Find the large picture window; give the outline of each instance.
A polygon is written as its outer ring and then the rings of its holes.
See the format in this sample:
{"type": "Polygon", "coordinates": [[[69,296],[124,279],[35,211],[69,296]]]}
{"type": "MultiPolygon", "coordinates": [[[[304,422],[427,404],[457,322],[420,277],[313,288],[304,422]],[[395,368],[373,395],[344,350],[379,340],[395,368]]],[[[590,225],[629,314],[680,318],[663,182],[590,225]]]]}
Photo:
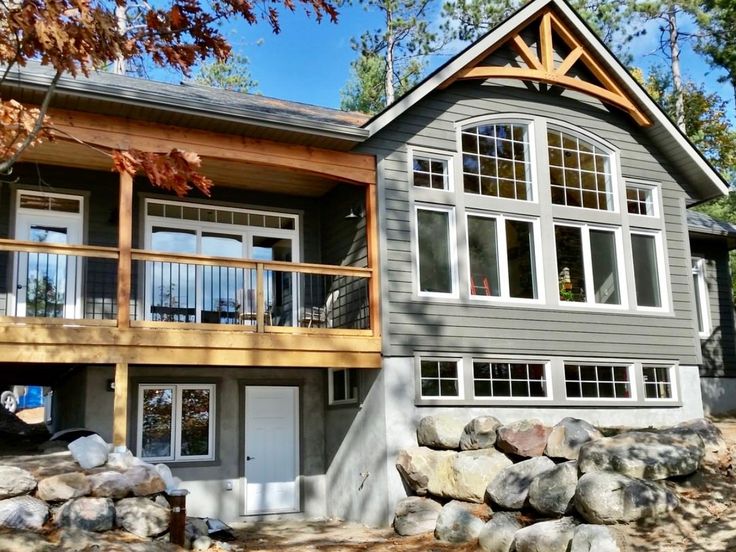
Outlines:
{"type": "Polygon", "coordinates": [[[139,386],[138,401],[138,440],[137,449],[139,457],[149,462],[214,460],[214,438],[215,386],[211,384],[147,384],[139,386]]]}
{"type": "Polygon", "coordinates": [[[416,208],[417,226],[420,293],[433,294],[452,294],[454,290],[454,265],[451,228],[452,218],[450,210],[444,210],[425,208],[416,208]]]}
{"type": "Polygon", "coordinates": [[[535,249],[535,222],[495,216],[468,215],[468,252],[470,264],[470,288],[472,296],[489,296],[528,299],[537,299],[537,273],[535,249]]]}
{"type": "Polygon", "coordinates": [[[692,269],[695,307],[699,333],[701,337],[705,338],[710,337],[711,332],[708,299],[708,292],[706,276],[706,264],[704,259],[700,258],[692,258],[692,269]]]}
{"type": "Polygon", "coordinates": [[[659,260],[657,241],[657,236],[653,234],[646,234],[632,233],[631,238],[637,305],[641,307],[662,308],[662,295],[660,283],[659,260]]]}
{"type": "Polygon", "coordinates": [[[557,224],[555,228],[555,237],[558,275],[559,279],[559,296],[561,302],[583,302],[610,305],[621,305],[622,297],[618,261],[617,235],[615,230],[585,226],[573,226],[557,224]]]}

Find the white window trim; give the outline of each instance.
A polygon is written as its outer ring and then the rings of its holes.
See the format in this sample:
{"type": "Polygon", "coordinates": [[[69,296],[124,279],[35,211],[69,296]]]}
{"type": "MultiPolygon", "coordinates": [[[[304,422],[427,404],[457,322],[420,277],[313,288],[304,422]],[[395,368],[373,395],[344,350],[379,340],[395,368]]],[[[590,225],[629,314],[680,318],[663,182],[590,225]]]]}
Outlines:
{"type": "Polygon", "coordinates": [[[700,281],[696,292],[700,301],[700,310],[697,309],[697,304],[695,304],[696,315],[699,319],[698,321],[702,324],[703,330],[698,332],[701,339],[707,339],[711,336],[712,330],[712,322],[710,314],[709,296],[708,284],[706,276],[706,261],[704,258],[694,257],[691,259],[696,262],[692,269],[692,274],[700,281]]]}
{"type": "Polygon", "coordinates": [[[678,403],[680,399],[679,392],[679,383],[677,377],[677,364],[666,364],[648,363],[642,363],[640,372],[642,380],[642,399],[648,403],[661,403],[663,404],[678,403]],[[648,398],[646,395],[646,384],[644,380],[644,368],[666,368],[668,372],[670,388],[672,392],[672,398],[648,398]]]}
{"type": "Polygon", "coordinates": [[[485,122],[493,124],[503,123],[525,125],[527,129],[527,136],[529,151],[530,181],[530,188],[531,198],[526,200],[465,193],[464,187],[458,191],[465,195],[482,198],[489,202],[500,202],[500,205],[529,204],[540,205],[539,182],[537,164],[537,139],[536,130],[537,118],[521,114],[489,114],[458,121],[455,125],[456,143],[459,169],[458,182],[462,183],[463,166],[462,159],[463,152],[462,147],[462,132],[485,122]]]}
{"type": "MultiPolygon", "coordinates": [[[[586,302],[563,301],[557,293],[556,298],[557,304],[561,307],[568,307],[572,309],[581,309],[628,310],[628,294],[626,283],[625,259],[623,251],[622,227],[554,220],[553,227],[561,226],[577,228],[581,228],[581,236],[583,251],[583,263],[584,267],[586,302]],[[597,303],[594,299],[595,295],[589,230],[600,230],[609,232],[614,234],[616,254],[618,283],[619,287],[620,304],[613,304],[597,303]]],[[[556,274],[559,279],[559,262],[557,258],[557,249],[555,240],[554,258],[556,274]]]]}
{"type": "Polygon", "coordinates": [[[407,145],[407,172],[411,188],[420,193],[424,192],[431,193],[435,192],[442,193],[455,193],[455,188],[454,167],[455,153],[453,152],[421,147],[409,145],[407,145]],[[439,161],[445,162],[447,169],[447,189],[426,188],[414,185],[414,177],[413,162],[414,158],[421,159],[439,161]]]}
{"type": "Polygon", "coordinates": [[[499,276],[501,291],[501,296],[485,296],[472,294],[470,266],[469,232],[466,232],[465,252],[468,258],[468,286],[471,291],[469,295],[470,301],[476,301],[509,304],[545,304],[545,293],[540,223],[539,217],[527,216],[513,214],[509,215],[490,212],[477,212],[469,209],[466,213],[466,228],[468,224],[468,218],[473,217],[493,219],[497,221],[496,229],[498,242],[496,244],[497,256],[499,263],[499,276]],[[508,262],[506,232],[505,224],[506,220],[526,222],[532,223],[535,273],[537,298],[531,299],[511,297],[509,287],[508,262]]]}
{"type": "Polygon", "coordinates": [[[38,215],[43,212],[48,216],[60,217],[82,221],[84,217],[85,209],[85,195],[77,194],[46,192],[31,190],[19,187],[16,191],[15,203],[16,201],[15,210],[16,214],[38,215]],[[76,200],[79,204],[79,211],[75,213],[63,211],[52,210],[34,209],[21,207],[21,195],[29,196],[44,197],[76,200]]]}
{"type": "Polygon", "coordinates": [[[458,273],[459,274],[457,248],[457,227],[455,217],[455,210],[454,206],[446,206],[430,205],[423,203],[416,203],[414,206],[414,224],[415,246],[413,249],[415,253],[416,292],[419,297],[431,297],[438,298],[455,299],[459,298],[458,273]],[[449,255],[451,274],[450,273],[452,292],[431,292],[421,291],[420,257],[419,244],[419,226],[418,211],[421,210],[448,213],[448,241],[450,249],[449,255]]]}
{"type": "Polygon", "coordinates": [[[472,384],[471,386],[472,398],[477,401],[500,402],[523,402],[528,403],[531,401],[550,402],[554,400],[552,391],[551,362],[548,360],[544,361],[538,360],[500,358],[496,358],[481,356],[478,357],[474,356],[470,362],[469,375],[472,384]],[[474,373],[474,363],[481,362],[492,364],[496,363],[523,364],[543,364],[544,368],[544,380],[546,395],[542,397],[535,396],[519,397],[483,396],[476,396],[474,384],[476,380],[474,373]]]}
{"type": "Polygon", "coordinates": [[[216,389],[216,384],[170,384],[166,383],[154,384],[147,384],[138,385],[137,437],[136,449],[138,457],[150,463],[158,462],[181,463],[204,461],[211,461],[215,459],[216,389]],[[165,457],[142,457],[143,425],[143,392],[148,389],[172,389],[173,401],[171,447],[172,455],[165,457]],[[209,416],[209,455],[185,456],[180,455],[181,446],[182,392],[188,389],[207,389],[210,393],[209,416]]]}
{"type": "Polygon", "coordinates": [[[659,183],[634,179],[624,178],[623,180],[625,192],[628,188],[633,188],[641,190],[647,190],[651,192],[652,196],[653,215],[645,215],[632,213],[628,213],[628,197],[627,199],[626,211],[635,226],[638,220],[644,223],[649,223],[654,219],[660,219],[662,211],[661,202],[661,192],[659,183]]]}
{"type": "Polygon", "coordinates": [[[355,404],[358,400],[358,388],[357,383],[350,388],[347,387],[348,381],[348,376],[353,369],[347,368],[341,369],[330,369],[328,375],[328,405],[336,405],[355,404]],[[347,398],[342,400],[334,400],[334,374],[340,371],[345,371],[345,388],[344,390],[347,398]]]}
{"type": "Polygon", "coordinates": [[[655,240],[655,250],[657,258],[657,269],[659,281],[660,301],[661,307],[656,307],[642,306],[638,305],[636,297],[635,271],[633,254],[631,260],[632,280],[634,283],[634,287],[632,296],[636,310],[641,312],[658,313],[669,313],[670,309],[669,298],[671,295],[669,291],[669,281],[667,277],[667,273],[665,261],[663,241],[663,232],[660,230],[647,230],[638,228],[629,230],[630,239],[635,235],[653,236],[655,240]]]}
{"type": "Polygon", "coordinates": [[[462,358],[454,357],[430,356],[418,356],[416,362],[416,366],[417,376],[416,380],[417,384],[417,390],[416,395],[419,400],[435,401],[444,402],[465,400],[464,385],[464,363],[462,358]],[[421,365],[422,361],[439,362],[454,362],[456,366],[458,392],[458,396],[426,396],[422,394],[422,384],[421,365]]]}
{"type": "Polygon", "coordinates": [[[582,361],[566,358],[562,362],[562,368],[563,372],[562,383],[564,386],[562,390],[563,395],[562,399],[571,403],[578,403],[596,401],[602,401],[620,403],[626,403],[639,402],[637,387],[636,368],[635,363],[613,362],[603,361],[582,361]],[[627,382],[631,391],[631,397],[627,398],[609,397],[568,397],[566,387],[567,380],[564,375],[564,370],[566,364],[582,366],[603,366],[626,367],[627,371],[627,382]]]}

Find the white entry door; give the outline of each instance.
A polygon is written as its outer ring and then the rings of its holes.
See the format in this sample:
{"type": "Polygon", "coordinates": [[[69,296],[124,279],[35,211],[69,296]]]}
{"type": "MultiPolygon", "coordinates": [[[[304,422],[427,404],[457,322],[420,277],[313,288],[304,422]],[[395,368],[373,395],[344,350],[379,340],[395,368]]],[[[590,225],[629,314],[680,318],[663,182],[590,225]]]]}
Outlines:
{"type": "Polygon", "coordinates": [[[298,387],[264,386],[246,386],[245,391],[245,514],[285,513],[299,511],[299,490],[298,485],[299,463],[299,409],[298,405],[299,399],[298,387]]]}

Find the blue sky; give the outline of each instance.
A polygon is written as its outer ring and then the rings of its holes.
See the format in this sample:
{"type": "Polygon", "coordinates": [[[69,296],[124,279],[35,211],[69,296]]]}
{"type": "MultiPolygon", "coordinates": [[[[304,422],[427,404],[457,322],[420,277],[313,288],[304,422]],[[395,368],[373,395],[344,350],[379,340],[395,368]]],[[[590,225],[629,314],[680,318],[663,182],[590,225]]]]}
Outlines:
{"type": "MultiPolygon", "coordinates": [[[[252,76],[259,82],[258,91],[267,96],[331,107],[339,107],[340,91],[350,76],[350,63],[356,56],[351,47],[351,38],[356,37],[366,30],[379,27],[382,22],[376,12],[368,12],[361,6],[345,6],[340,9],[338,24],[333,24],[326,20],[318,24],[313,18],[307,18],[302,11],[284,12],[281,17],[282,31],[278,36],[271,33],[267,25],[262,23],[252,26],[240,22],[231,24],[224,29],[236,52],[250,58],[252,76]]],[[[711,69],[705,61],[686,47],[683,52],[683,76],[699,82],[705,82],[709,89],[717,91],[725,99],[729,100],[730,114],[734,119],[733,90],[729,84],[716,82],[723,72],[711,69]]],[[[634,40],[630,48],[637,65],[645,69],[666,61],[655,52],[659,37],[656,22],[647,25],[648,32],[634,40]]],[[[430,67],[436,66],[447,60],[447,55],[432,56],[430,67]]]]}

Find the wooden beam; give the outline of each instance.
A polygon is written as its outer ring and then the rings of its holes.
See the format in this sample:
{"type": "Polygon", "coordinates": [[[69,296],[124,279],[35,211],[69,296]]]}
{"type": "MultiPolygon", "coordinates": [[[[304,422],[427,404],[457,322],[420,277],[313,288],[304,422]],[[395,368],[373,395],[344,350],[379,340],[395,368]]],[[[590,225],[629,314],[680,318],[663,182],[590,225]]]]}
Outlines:
{"type": "Polygon", "coordinates": [[[118,249],[110,247],[85,245],[61,244],[43,243],[20,240],[0,238],[0,251],[43,253],[52,254],[85,257],[112,259],[118,259],[118,249]]]}
{"type": "Polygon", "coordinates": [[[547,72],[552,72],[554,68],[553,39],[552,34],[551,12],[545,12],[542,17],[540,24],[539,43],[539,47],[541,51],[541,61],[544,68],[547,72]]]}
{"type": "Polygon", "coordinates": [[[122,362],[116,364],[115,369],[113,427],[113,444],[116,450],[124,450],[127,446],[128,394],[128,363],[122,362]]]}
{"type": "Polygon", "coordinates": [[[568,55],[558,67],[556,68],[555,73],[559,75],[566,75],[568,72],[580,58],[583,54],[584,50],[582,46],[578,46],[568,54],[568,55]]]}
{"type": "Polygon", "coordinates": [[[381,336],[380,297],[380,277],[379,238],[378,212],[377,199],[377,186],[367,186],[365,194],[365,226],[367,245],[367,256],[368,266],[371,271],[371,278],[369,284],[369,313],[370,327],[374,336],[381,336]]]}
{"type": "Polygon", "coordinates": [[[122,329],[130,326],[130,311],[132,252],[132,224],[133,180],[131,176],[126,173],[120,174],[118,216],[118,242],[119,254],[117,276],[117,325],[122,329]]]}
{"type": "Polygon", "coordinates": [[[264,264],[259,262],[256,268],[256,331],[259,333],[263,333],[265,328],[265,291],[264,264]]]}
{"type": "Polygon", "coordinates": [[[532,50],[528,46],[524,40],[519,35],[515,35],[512,40],[514,48],[528,66],[531,68],[539,70],[544,70],[544,67],[532,50]]]}
{"type": "Polygon", "coordinates": [[[107,149],[136,149],[152,152],[168,152],[173,148],[195,152],[204,158],[233,161],[256,165],[277,167],[320,176],[332,180],[363,185],[376,183],[375,156],[251,138],[239,136],[145,122],[103,115],[59,110],[52,110],[51,115],[58,140],[80,140],[88,144],[107,149]]]}
{"type": "Polygon", "coordinates": [[[628,112],[637,123],[643,126],[651,126],[651,121],[627,98],[597,85],[564,75],[560,75],[528,69],[512,67],[477,67],[465,70],[460,78],[468,79],[509,78],[541,82],[574,90],[596,97],[602,101],[613,105],[628,112]]]}

